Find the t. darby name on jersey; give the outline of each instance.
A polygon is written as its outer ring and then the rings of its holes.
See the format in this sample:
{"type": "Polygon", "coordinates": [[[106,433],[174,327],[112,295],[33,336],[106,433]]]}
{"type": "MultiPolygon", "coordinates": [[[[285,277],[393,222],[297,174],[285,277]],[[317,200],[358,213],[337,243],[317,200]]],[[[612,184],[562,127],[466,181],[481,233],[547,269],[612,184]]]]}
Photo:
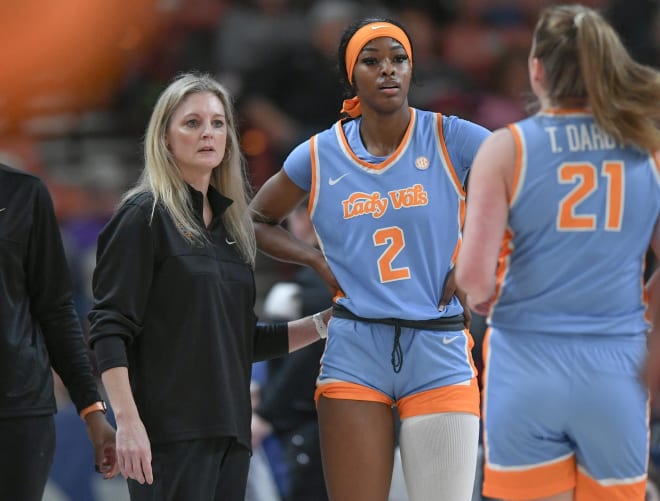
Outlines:
{"type": "Polygon", "coordinates": [[[595,123],[589,124],[570,124],[560,127],[545,127],[545,130],[549,137],[553,153],[560,153],[564,151],[564,146],[567,146],[570,152],[602,150],[612,150],[620,146],[615,139],[606,133],[595,123]],[[558,133],[558,130],[563,130],[564,134],[558,133]]]}
{"type": "Polygon", "coordinates": [[[386,212],[391,204],[394,209],[409,208],[419,206],[424,206],[428,204],[428,195],[422,184],[417,184],[403,189],[389,191],[386,197],[376,191],[371,193],[357,192],[352,193],[348,198],[342,201],[344,219],[348,219],[364,215],[371,215],[375,218],[381,218],[386,212]]]}

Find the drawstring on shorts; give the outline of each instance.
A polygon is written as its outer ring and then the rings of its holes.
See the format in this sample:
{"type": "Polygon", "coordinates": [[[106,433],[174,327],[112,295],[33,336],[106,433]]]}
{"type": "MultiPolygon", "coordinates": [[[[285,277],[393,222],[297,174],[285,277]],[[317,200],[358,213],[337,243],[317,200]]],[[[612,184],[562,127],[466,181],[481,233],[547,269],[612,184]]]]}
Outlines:
{"type": "Polygon", "coordinates": [[[394,322],[395,331],[394,338],[393,347],[391,355],[391,362],[393,369],[395,373],[400,373],[403,363],[403,352],[400,343],[401,329],[401,325],[398,320],[394,322]]]}
{"type": "Polygon", "coordinates": [[[367,318],[356,315],[346,308],[341,305],[333,305],[333,316],[340,318],[349,319],[363,322],[390,325],[394,327],[394,337],[393,346],[391,354],[391,361],[392,367],[395,373],[399,373],[403,365],[403,351],[400,344],[401,331],[403,327],[422,330],[443,331],[462,331],[465,327],[464,323],[465,319],[463,314],[447,317],[442,317],[426,320],[409,320],[394,318],[367,318]]]}

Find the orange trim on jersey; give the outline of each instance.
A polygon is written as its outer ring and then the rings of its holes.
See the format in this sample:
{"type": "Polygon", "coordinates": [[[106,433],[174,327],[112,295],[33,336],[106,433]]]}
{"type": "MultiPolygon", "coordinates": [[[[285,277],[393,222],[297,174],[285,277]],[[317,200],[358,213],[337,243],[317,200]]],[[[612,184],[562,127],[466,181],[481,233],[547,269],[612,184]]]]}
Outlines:
{"type": "Polygon", "coordinates": [[[466,213],[466,202],[465,198],[461,198],[459,201],[459,213],[460,229],[462,230],[464,225],[466,213]]]}
{"type": "Polygon", "coordinates": [[[459,198],[459,234],[451,260],[454,265],[456,264],[462,243],[462,232],[464,224],[465,219],[466,207],[466,203],[465,198],[459,198]]]}
{"type": "Polygon", "coordinates": [[[651,155],[651,157],[656,168],[658,174],[660,175],[660,151],[657,151],[651,155]]]}
{"type": "Polygon", "coordinates": [[[454,184],[457,191],[461,196],[465,197],[466,195],[464,188],[457,175],[454,168],[449,155],[444,138],[443,127],[443,118],[442,114],[438,113],[436,114],[437,124],[437,134],[445,164],[448,168],[450,176],[454,184]]]}
{"type": "Polygon", "coordinates": [[[517,195],[520,188],[521,177],[523,166],[523,144],[519,129],[514,125],[509,125],[508,128],[513,136],[515,144],[515,163],[514,174],[511,186],[508,199],[509,206],[511,206],[517,195]]]}
{"type": "Polygon", "coordinates": [[[436,388],[411,395],[403,398],[396,402],[399,414],[402,419],[415,416],[435,413],[456,412],[464,412],[480,416],[479,405],[480,407],[479,391],[476,376],[470,380],[469,385],[453,385],[436,388]]]}
{"type": "Polygon", "coordinates": [[[496,273],[496,282],[495,291],[493,295],[494,300],[496,301],[500,294],[504,279],[509,267],[508,257],[513,251],[512,241],[513,239],[513,231],[508,227],[505,232],[502,240],[496,273]]]}
{"type": "Polygon", "coordinates": [[[454,251],[452,255],[451,262],[455,265],[456,263],[462,242],[460,235],[459,236],[454,251]]]}
{"type": "Polygon", "coordinates": [[[478,370],[476,366],[472,357],[472,350],[475,344],[474,339],[468,329],[463,329],[464,334],[466,335],[468,340],[467,353],[469,360],[470,367],[471,367],[475,376],[478,374],[478,370]]]}
{"type": "Polygon", "coordinates": [[[539,114],[554,115],[558,116],[562,115],[581,114],[592,115],[591,111],[586,108],[550,108],[548,109],[544,109],[539,112],[539,114]]]}
{"type": "Polygon", "coordinates": [[[414,109],[409,107],[410,117],[408,125],[401,142],[393,153],[381,163],[377,164],[372,164],[357,157],[351,148],[345,135],[341,122],[339,122],[336,126],[339,130],[339,134],[344,150],[346,151],[353,161],[365,168],[373,170],[382,170],[398,160],[408,143],[416,120],[416,113],[414,109]]]}
{"type": "Polygon", "coordinates": [[[488,497],[501,498],[513,500],[526,500],[552,496],[575,488],[576,482],[576,464],[575,455],[558,462],[534,467],[521,467],[518,471],[508,467],[505,471],[498,469],[493,469],[486,463],[484,470],[483,494],[488,497]]]}
{"type": "Polygon", "coordinates": [[[390,397],[374,389],[354,383],[349,382],[337,381],[318,385],[315,391],[315,403],[322,396],[328,398],[378,402],[391,406],[395,403],[390,397]]]}
{"type": "Polygon", "coordinates": [[[589,476],[578,470],[575,498],[581,501],[599,501],[603,500],[614,501],[644,501],[646,488],[646,478],[632,483],[621,483],[613,485],[603,485],[589,476]]]}
{"type": "Polygon", "coordinates": [[[317,189],[317,161],[316,148],[317,136],[315,135],[310,138],[310,149],[311,171],[311,184],[308,203],[308,213],[311,217],[316,201],[317,189]]]}

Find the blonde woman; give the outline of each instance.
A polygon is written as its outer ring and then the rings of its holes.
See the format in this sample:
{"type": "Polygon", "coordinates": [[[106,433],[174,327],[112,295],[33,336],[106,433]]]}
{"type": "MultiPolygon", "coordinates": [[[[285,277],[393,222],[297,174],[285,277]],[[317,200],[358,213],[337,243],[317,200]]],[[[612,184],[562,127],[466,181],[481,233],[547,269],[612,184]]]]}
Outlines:
{"type": "Polygon", "coordinates": [[[250,377],[252,360],[281,355],[319,339],[326,325],[319,315],[286,324],[258,324],[254,313],[255,289],[253,270],[256,246],[253,227],[247,208],[249,191],[230,97],[220,84],[206,75],[185,74],[175,79],[161,94],[152,113],[145,137],[145,167],[138,184],[125,195],[114,217],[100,234],[93,282],[94,306],[90,313],[91,341],[117,423],[117,457],[121,472],[127,478],[131,500],[243,500],[250,455],[250,377]]]}
{"type": "Polygon", "coordinates": [[[554,6],[543,11],[535,29],[529,60],[529,78],[541,109],[536,115],[495,132],[481,147],[475,159],[470,180],[464,238],[456,269],[457,284],[467,292],[469,306],[488,317],[490,330],[485,341],[486,364],[483,418],[485,425],[485,495],[500,499],[560,501],[578,500],[642,501],[645,496],[649,442],[649,394],[639,378],[646,350],[646,304],[643,291],[644,260],[649,246],[660,256],[660,74],[631,60],[612,27],[595,11],[580,5],[554,6]]]}

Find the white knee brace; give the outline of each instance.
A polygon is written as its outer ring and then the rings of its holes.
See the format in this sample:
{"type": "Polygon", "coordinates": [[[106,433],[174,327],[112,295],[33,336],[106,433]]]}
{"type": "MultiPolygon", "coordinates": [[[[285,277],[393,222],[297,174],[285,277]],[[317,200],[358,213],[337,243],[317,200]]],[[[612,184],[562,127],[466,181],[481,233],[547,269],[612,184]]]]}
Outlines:
{"type": "Polygon", "coordinates": [[[461,413],[438,413],[407,418],[402,421],[400,433],[400,445],[404,476],[410,501],[471,501],[476,470],[479,432],[479,418],[473,414],[461,413]]]}

